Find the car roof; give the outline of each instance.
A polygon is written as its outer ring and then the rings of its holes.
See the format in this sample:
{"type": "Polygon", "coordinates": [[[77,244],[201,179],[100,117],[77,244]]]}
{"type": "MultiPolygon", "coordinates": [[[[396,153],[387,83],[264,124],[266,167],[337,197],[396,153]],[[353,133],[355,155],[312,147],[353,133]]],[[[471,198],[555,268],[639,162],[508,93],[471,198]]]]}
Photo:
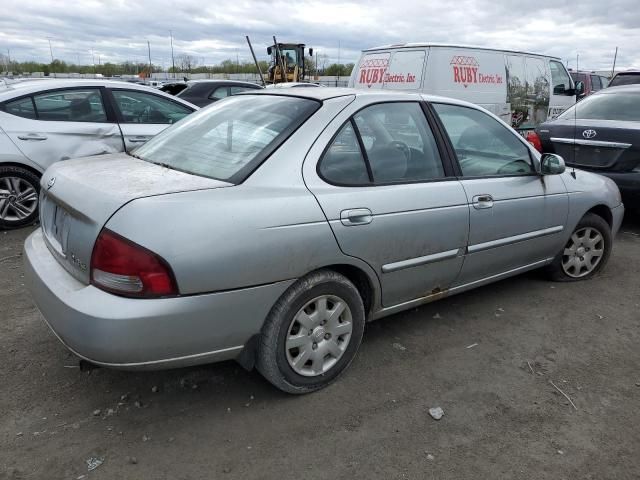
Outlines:
{"type": "Polygon", "coordinates": [[[640,84],[631,84],[629,85],[624,85],[609,87],[600,90],[595,94],[604,94],[627,93],[640,93],[640,84]]]}
{"type": "Polygon", "coordinates": [[[249,95],[262,95],[285,96],[309,99],[323,101],[338,97],[349,96],[353,96],[361,98],[370,98],[380,101],[413,101],[424,100],[428,102],[445,103],[471,107],[477,109],[482,108],[469,102],[452,98],[434,95],[423,94],[419,92],[410,92],[387,90],[367,90],[351,88],[331,87],[323,88],[299,88],[265,89],[237,94],[242,96],[249,95]]]}
{"type": "Polygon", "coordinates": [[[31,79],[29,80],[19,81],[5,84],[4,86],[0,86],[0,102],[8,100],[17,97],[37,93],[43,91],[75,87],[96,87],[125,88],[129,90],[138,90],[153,93],[190,106],[196,109],[200,108],[180,98],[165,93],[156,88],[145,85],[118,80],[90,79],[31,79]]]}
{"type": "Polygon", "coordinates": [[[499,52],[515,53],[548,58],[556,60],[560,60],[560,57],[551,56],[538,53],[516,50],[491,48],[487,47],[461,44],[430,42],[418,42],[416,43],[408,43],[392,44],[369,48],[362,51],[363,52],[373,52],[383,50],[392,50],[406,48],[435,47],[440,47],[459,48],[479,50],[499,52]]]}
{"type": "Polygon", "coordinates": [[[188,80],[186,84],[204,84],[208,83],[213,84],[224,84],[241,85],[256,86],[260,86],[256,83],[245,81],[236,80],[212,79],[196,79],[194,80],[188,80]]]}

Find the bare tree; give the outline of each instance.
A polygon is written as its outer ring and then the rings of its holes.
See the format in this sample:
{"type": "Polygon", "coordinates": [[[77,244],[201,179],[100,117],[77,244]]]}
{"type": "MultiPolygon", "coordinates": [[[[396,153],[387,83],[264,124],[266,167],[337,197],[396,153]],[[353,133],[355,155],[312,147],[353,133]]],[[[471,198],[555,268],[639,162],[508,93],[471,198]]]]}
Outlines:
{"type": "Polygon", "coordinates": [[[176,58],[176,64],[178,65],[182,72],[189,72],[198,66],[198,61],[196,57],[187,54],[183,54],[176,58]]]}

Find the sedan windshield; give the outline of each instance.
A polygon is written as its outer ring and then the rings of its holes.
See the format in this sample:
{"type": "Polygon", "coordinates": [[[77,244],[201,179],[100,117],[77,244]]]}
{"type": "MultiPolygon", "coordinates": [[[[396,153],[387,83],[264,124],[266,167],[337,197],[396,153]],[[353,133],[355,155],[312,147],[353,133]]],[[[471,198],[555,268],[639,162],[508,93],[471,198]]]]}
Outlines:
{"type": "Polygon", "coordinates": [[[575,118],[578,119],[595,119],[608,120],[631,121],[640,121],[640,93],[623,92],[607,93],[602,92],[596,95],[589,96],[564,112],[557,118],[566,120],[575,118]]]}
{"type": "Polygon", "coordinates": [[[166,130],[135,150],[135,156],[147,161],[192,174],[238,183],[243,181],[290,135],[320,107],[320,102],[301,98],[264,95],[244,95],[228,98],[194,114],[166,130]]]}

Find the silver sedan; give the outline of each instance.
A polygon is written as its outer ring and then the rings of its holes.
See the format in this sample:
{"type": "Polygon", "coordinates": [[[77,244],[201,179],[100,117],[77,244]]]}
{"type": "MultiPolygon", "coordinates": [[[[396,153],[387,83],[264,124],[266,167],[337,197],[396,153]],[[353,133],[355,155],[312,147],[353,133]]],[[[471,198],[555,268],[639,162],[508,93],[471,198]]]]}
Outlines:
{"type": "Polygon", "coordinates": [[[334,380],[355,359],[366,322],[543,266],[554,280],[573,281],[589,278],[605,268],[624,210],[616,184],[606,178],[579,170],[566,171],[562,157],[538,154],[522,137],[489,112],[465,102],[416,94],[316,88],[252,93],[226,99],[177,123],[133,152],[59,162],[47,170],[42,180],[41,227],[25,241],[26,278],[34,299],[51,329],[72,352],[93,363],[116,368],[161,368],[235,359],[247,368],[255,367],[275,386],[291,394],[318,390],[334,380]]]}

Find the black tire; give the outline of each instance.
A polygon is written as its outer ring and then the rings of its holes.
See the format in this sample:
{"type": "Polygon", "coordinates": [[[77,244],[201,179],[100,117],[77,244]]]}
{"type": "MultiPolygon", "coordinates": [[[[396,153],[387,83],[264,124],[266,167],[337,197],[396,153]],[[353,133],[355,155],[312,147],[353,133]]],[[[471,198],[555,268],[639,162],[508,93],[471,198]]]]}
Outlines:
{"type": "Polygon", "coordinates": [[[601,271],[605,266],[609,259],[612,248],[612,240],[611,229],[608,223],[601,217],[592,213],[587,213],[580,221],[572,233],[573,234],[587,228],[594,229],[602,235],[603,253],[600,260],[594,268],[583,276],[577,277],[568,274],[563,267],[564,250],[568,248],[572,241],[571,238],[557,255],[547,269],[548,274],[552,280],[560,282],[570,282],[590,279],[601,271]]]}
{"type": "Polygon", "coordinates": [[[324,388],[332,382],[348,367],[355,357],[363,336],[365,321],[365,312],[362,299],[356,287],[346,277],[330,270],[320,270],[300,279],[287,289],[271,310],[263,326],[257,352],[256,365],[259,372],[271,383],[282,391],[293,394],[305,394],[324,388]],[[304,376],[294,370],[287,359],[285,342],[295,315],[309,302],[322,295],[337,296],[347,304],[351,314],[352,330],[350,339],[343,354],[329,370],[316,376],[304,376]]]}
{"type": "Polygon", "coordinates": [[[9,197],[5,198],[0,194],[0,230],[5,230],[19,228],[32,224],[38,219],[38,199],[40,191],[40,178],[30,170],[15,166],[0,166],[0,192],[5,191],[7,188],[7,179],[12,178],[16,178],[20,179],[23,186],[29,184],[36,192],[35,205],[36,207],[32,213],[23,218],[12,218],[16,216],[13,206],[8,206],[6,214],[9,218],[4,218],[3,212],[8,205],[4,202],[9,202],[9,197]]]}

